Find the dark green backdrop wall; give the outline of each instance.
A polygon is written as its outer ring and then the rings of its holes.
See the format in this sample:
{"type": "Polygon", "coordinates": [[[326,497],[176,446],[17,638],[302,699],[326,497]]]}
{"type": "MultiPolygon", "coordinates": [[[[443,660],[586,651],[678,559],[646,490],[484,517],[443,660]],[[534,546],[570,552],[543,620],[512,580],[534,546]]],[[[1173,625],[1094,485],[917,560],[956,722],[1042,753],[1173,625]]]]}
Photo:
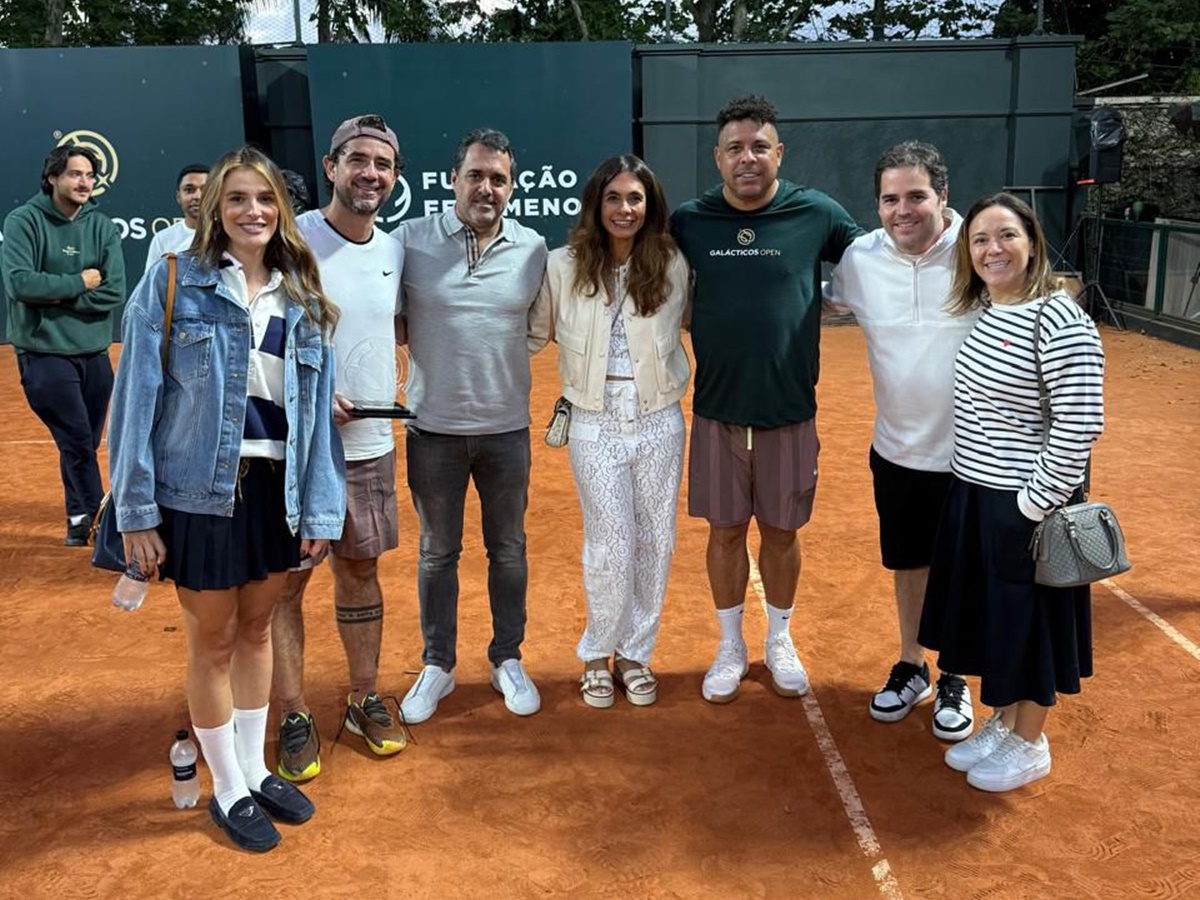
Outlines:
{"type": "MultiPolygon", "coordinates": [[[[140,278],[151,236],[183,215],[174,198],[176,176],[181,167],[192,162],[210,164],[218,155],[244,141],[241,80],[237,48],[183,47],[175,48],[117,48],[58,50],[0,50],[0,218],[37,193],[45,154],[61,142],[89,145],[102,158],[97,200],[102,211],[114,219],[121,231],[129,290],[140,278]]],[[[0,334],[6,334],[7,302],[0,304],[0,334]]]]}
{"type": "Polygon", "coordinates": [[[1053,243],[1061,242],[1068,216],[1068,158],[1070,154],[1075,37],[997,40],[806,44],[758,46],[645,46],[637,48],[635,72],[640,89],[639,128],[643,155],[663,178],[671,203],[678,203],[718,181],[711,151],[716,141],[715,114],[729,99],[749,93],[765,94],[779,107],[785,152],[782,176],[819,188],[839,200],[865,228],[878,227],[873,191],[874,164],[884,149],[909,138],[937,144],[949,166],[951,204],[963,212],[980,196],[1009,186],[1028,201],[1032,195],[1053,243]]]}
{"type": "Polygon", "coordinates": [[[569,44],[399,45],[368,46],[320,45],[308,49],[309,89],[312,103],[313,155],[318,158],[329,150],[329,138],[338,123],[354,113],[381,112],[398,133],[408,167],[382,217],[384,228],[439,210],[453,202],[449,178],[455,147],[465,132],[484,125],[502,130],[515,146],[518,174],[509,214],[545,235],[552,245],[561,244],[577,215],[580,192],[591,170],[605,157],[633,150],[631,43],[597,42],[569,44]]]}
{"type": "Polygon", "coordinates": [[[180,215],[173,199],[175,173],[185,162],[207,162],[246,139],[259,143],[282,165],[305,175],[315,204],[327,200],[318,164],[334,126],[346,116],[379,111],[396,127],[409,166],[384,214],[384,228],[438,208],[451,199],[448,174],[455,144],[471,128],[487,124],[507,132],[516,147],[520,177],[511,213],[559,245],[574,219],[583,183],[595,164],[615,152],[639,151],[659,174],[673,205],[699,193],[718,179],[712,160],[716,111],[731,98],[750,92],[766,93],[780,108],[784,176],[822,189],[842,202],[864,227],[876,227],[872,169],[882,150],[913,137],[938,144],[951,167],[951,203],[962,212],[980,195],[1007,187],[1033,200],[1056,248],[1074,219],[1069,188],[1075,38],[1045,37],[1010,40],[762,45],[632,45],[621,43],[450,45],[326,45],[280,48],[146,48],[0,51],[0,215],[35,193],[43,155],[61,139],[89,140],[114,157],[100,205],[122,227],[127,267],[140,275],[150,235],[180,215]]]}

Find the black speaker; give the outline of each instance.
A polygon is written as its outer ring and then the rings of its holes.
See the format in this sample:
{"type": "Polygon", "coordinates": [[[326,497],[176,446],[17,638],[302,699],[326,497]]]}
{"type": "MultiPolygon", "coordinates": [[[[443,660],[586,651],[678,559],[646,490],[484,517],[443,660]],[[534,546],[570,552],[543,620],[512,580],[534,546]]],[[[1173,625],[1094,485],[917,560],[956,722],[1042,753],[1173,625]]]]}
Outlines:
{"type": "Polygon", "coordinates": [[[1119,112],[1111,107],[1097,106],[1077,119],[1074,131],[1076,157],[1077,183],[1083,185],[1112,183],[1120,181],[1123,155],[1123,146],[1126,136],[1123,120],[1119,112]]]}

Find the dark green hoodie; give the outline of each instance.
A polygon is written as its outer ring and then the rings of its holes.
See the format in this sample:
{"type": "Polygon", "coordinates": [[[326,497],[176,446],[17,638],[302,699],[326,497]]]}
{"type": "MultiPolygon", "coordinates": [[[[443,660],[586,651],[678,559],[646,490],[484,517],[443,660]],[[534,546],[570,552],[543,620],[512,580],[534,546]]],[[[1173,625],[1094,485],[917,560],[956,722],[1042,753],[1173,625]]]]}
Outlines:
{"type": "Polygon", "coordinates": [[[693,408],[701,416],[733,425],[772,428],[808,421],[816,414],[815,388],[819,367],[820,278],[822,261],[837,264],[844,250],[862,231],[843,208],[824,193],[782,180],[769,205],[748,213],[727,204],[720,185],[679,207],[671,217],[672,230],[696,276],[691,327],[696,366],[693,408]]]}
{"type": "Polygon", "coordinates": [[[82,355],[106,350],[111,343],[114,317],[125,300],[125,275],[119,230],[109,218],[98,211],[94,201],[89,201],[72,220],[67,218],[46,194],[38,194],[9,214],[4,223],[0,257],[0,272],[8,304],[7,337],[16,349],[59,355],[82,355]],[[91,268],[100,270],[103,280],[98,288],[86,291],[81,271],[91,268]]]}

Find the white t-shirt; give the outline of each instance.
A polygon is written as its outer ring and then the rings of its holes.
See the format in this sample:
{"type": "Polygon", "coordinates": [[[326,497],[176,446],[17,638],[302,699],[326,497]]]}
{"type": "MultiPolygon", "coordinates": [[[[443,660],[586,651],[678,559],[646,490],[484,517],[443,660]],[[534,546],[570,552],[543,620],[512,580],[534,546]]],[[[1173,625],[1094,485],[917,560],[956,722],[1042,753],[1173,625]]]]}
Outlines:
{"type": "Polygon", "coordinates": [[[152,238],[147,254],[145,266],[145,272],[165,254],[171,252],[182,252],[190,247],[195,233],[193,229],[187,225],[185,221],[181,220],[157,233],[152,238]]]}
{"type": "MultiPolygon", "coordinates": [[[[366,243],[355,243],[340,235],[326,220],[319,209],[299,215],[296,223],[317,259],[324,293],[339,307],[341,313],[333,340],[337,364],[336,391],[351,401],[394,401],[398,387],[394,319],[400,311],[400,292],[404,253],[401,243],[376,227],[366,243]]],[[[347,461],[376,459],[394,448],[393,420],[385,418],[355,419],[340,428],[347,461]]]]}

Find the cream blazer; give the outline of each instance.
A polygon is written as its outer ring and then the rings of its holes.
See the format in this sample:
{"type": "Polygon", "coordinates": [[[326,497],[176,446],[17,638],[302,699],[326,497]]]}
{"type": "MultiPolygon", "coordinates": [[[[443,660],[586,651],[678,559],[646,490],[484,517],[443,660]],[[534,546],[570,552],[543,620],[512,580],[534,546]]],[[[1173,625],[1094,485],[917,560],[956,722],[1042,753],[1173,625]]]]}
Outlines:
{"type": "MultiPolygon", "coordinates": [[[[573,405],[599,412],[603,406],[604,384],[607,371],[610,321],[604,307],[604,295],[580,296],[572,288],[576,268],[568,247],[550,252],[542,286],[531,310],[528,343],[530,355],[538,352],[551,340],[558,344],[562,393],[573,405]]],[[[626,294],[621,297],[621,309],[642,415],[654,412],[680,400],[686,392],[692,369],[680,339],[689,286],[689,269],[681,253],[675,252],[669,268],[669,292],[666,302],[650,317],[637,316],[632,298],[626,294]]]]}

